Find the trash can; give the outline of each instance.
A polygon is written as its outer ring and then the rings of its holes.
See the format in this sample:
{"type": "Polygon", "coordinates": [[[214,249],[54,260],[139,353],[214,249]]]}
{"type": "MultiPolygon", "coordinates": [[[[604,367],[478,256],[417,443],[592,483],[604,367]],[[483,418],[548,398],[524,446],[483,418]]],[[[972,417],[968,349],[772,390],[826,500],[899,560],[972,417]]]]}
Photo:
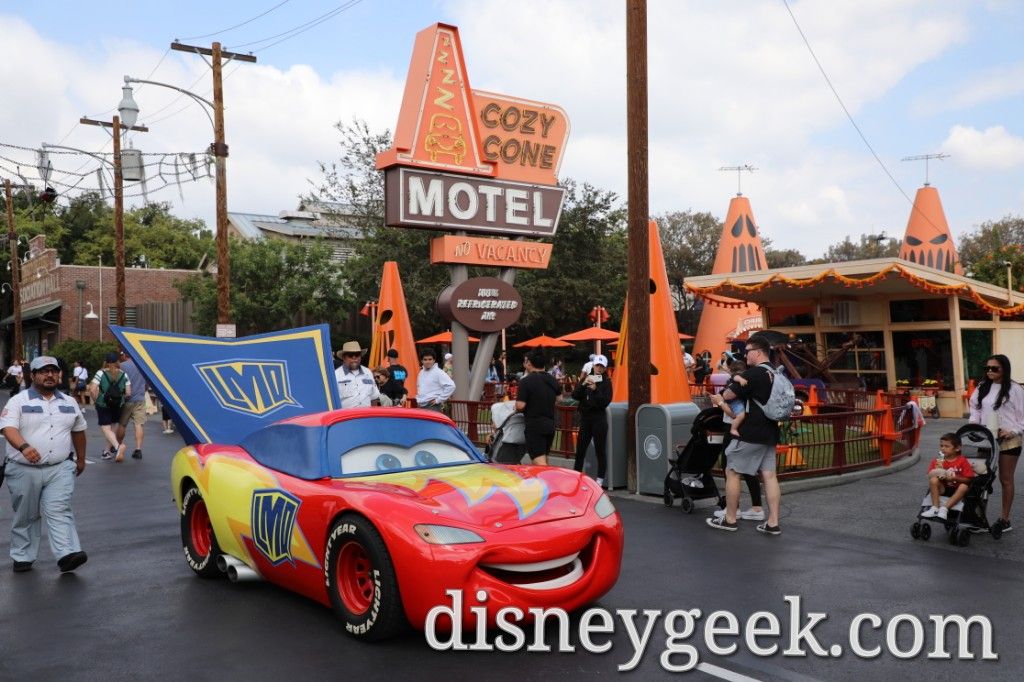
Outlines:
{"type": "Polygon", "coordinates": [[[665,404],[643,404],[636,411],[636,434],[637,492],[641,494],[663,495],[664,489],[664,481],[669,469],[669,455],[677,445],[685,443],[689,438],[692,425],[701,410],[692,402],[665,404]]]}
{"type": "MultiPolygon", "coordinates": [[[[626,487],[628,483],[627,474],[627,439],[626,418],[628,410],[628,402],[612,402],[606,409],[609,426],[607,440],[607,454],[608,460],[606,468],[605,487],[609,489],[626,487]]],[[[585,471],[592,476],[596,476],[596,459],[588,456],[585,471]]],[[[588,455],[593,452],[593,443],[588,450],[588,455]]]]}

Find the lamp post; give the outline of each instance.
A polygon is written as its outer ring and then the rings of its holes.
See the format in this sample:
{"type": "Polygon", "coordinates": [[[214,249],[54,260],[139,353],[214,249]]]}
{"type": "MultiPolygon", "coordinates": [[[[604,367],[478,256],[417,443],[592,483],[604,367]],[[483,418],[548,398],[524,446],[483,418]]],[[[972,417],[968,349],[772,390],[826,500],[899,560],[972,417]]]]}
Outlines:
{"type": "Polygon", "coordinates": [[[208,107],[213,113],[212,119],[208,110],[202,109],[210,119],[215,138],[210,148],[215,158],[217,269],[217,325],[216,336],[221,337],[235,337],[235,328],[231,321],[230,304],[230,259],[228,245],[228,230],[226,184],[226,159],[228,155],[228,146],[225,141],[223,89],[222,84],[222,59],[253,63],[257,61],[255,56],[223,51],[219,42],[213,42],[210,49],[173,42],[170,46],[172,50],[188,52],[210,57],[213,82],[213,102],[187,90],[162,82],[125,77],[126,86],[130,83],[143,83],[173,89],[208,107]]]}
{"type": "Polygon", "coordinates": [[[125,323],[125,308],[124,235],[123,212],[123,184],[121,150],[122,129],[148,133],[148,127],[135,125],[140,110],[132,97],[132,90],[127,84],[122,89],[123,95],[118,107],[118,114],[109,122],[82,117],[79,123],[111,128],[113,143],[114,194],[115,214],[115,251],[117,314],[117,324],[123,326],[125,323]]]}

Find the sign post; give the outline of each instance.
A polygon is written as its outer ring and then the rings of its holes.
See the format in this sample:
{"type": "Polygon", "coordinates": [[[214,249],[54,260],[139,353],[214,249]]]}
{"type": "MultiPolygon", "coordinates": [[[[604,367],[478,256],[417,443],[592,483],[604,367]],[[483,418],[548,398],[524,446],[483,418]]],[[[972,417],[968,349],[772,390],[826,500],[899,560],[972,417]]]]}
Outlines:
{"type": "Polygon", "coordinates": [[[479,398],[499,333],[518,319],[523,303],[513,287],[517,268],[546,268],[550,260],[552,245],[524,241],[524,237],[551,238],[557,229],[564,194],[556,176],[568,137],[569,123],[565,111],[554,105],[471,89],[457,27],[438,23],[417,33],[392,148],[377,155],[376,166],[385,173],[385,213],[387,226],[451,232],[431,242],[431,262],[448,264],[452,283],[438,298],[438,310],[452,322],[455,399],[466,400],[479,398]],[[500,277],[468,279],[468,265],[500,267],[500,277]],[[470,371],[468,329],[484,332],[470,371]]]}

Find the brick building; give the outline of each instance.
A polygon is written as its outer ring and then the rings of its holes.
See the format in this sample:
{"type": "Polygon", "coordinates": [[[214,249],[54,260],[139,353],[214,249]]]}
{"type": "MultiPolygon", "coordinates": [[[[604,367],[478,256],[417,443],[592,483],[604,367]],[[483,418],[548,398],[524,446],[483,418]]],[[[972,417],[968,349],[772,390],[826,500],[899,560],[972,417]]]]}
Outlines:
{"type": "MultiPolygon", "coordinates": [[[[106,325],[116,323],[116,270],[113,264],[81,265],[65,265],[60,263],[55,249],[45,247],[45,234],[31,238],[28,258],[21,266],[21,304],[24,353],[26,360],[45,353],[60,342],[71,339],[114,340],[106,325]],[[85,319],[90,312],[94,312],[98,319],[85,319]]],[[[126,326],[194,334],[191,304],[182,301],[174,283],[196,272],[192,270],[162,269],[125,267],[126,326]]],[[[3,335],[3,356],[8,361],[12,359],[10,349],[13,338],[13,314],[0,319],[3,335]]]]}

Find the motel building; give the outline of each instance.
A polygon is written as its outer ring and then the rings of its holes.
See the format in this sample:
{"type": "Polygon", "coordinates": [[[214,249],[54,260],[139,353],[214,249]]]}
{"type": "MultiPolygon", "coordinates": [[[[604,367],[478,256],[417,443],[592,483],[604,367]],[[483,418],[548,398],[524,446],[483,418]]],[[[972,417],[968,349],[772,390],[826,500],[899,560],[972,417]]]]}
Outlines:
{"type": "Polygon", "coordinates": [[[941,417],[962,417],[965,413],[964,393],[970,381],[982,378],[985,358],[996,352],[1008,356],[1020,381],[1024,376],[1024,294],[963,276],[936,190],[928,185],[919,189],[899,257],[723,273],[687,278],[686,288],[704,301],[705,310],[716,307],[738,308],[753,304],[760,308],[761,327],[776,330],[817,345],[819,360],[851,339],[853,332],[860,336],[860,344],[846,352],[830,370],[839,384],[870,390],[905,390],[934,397],[941,417]]]}

